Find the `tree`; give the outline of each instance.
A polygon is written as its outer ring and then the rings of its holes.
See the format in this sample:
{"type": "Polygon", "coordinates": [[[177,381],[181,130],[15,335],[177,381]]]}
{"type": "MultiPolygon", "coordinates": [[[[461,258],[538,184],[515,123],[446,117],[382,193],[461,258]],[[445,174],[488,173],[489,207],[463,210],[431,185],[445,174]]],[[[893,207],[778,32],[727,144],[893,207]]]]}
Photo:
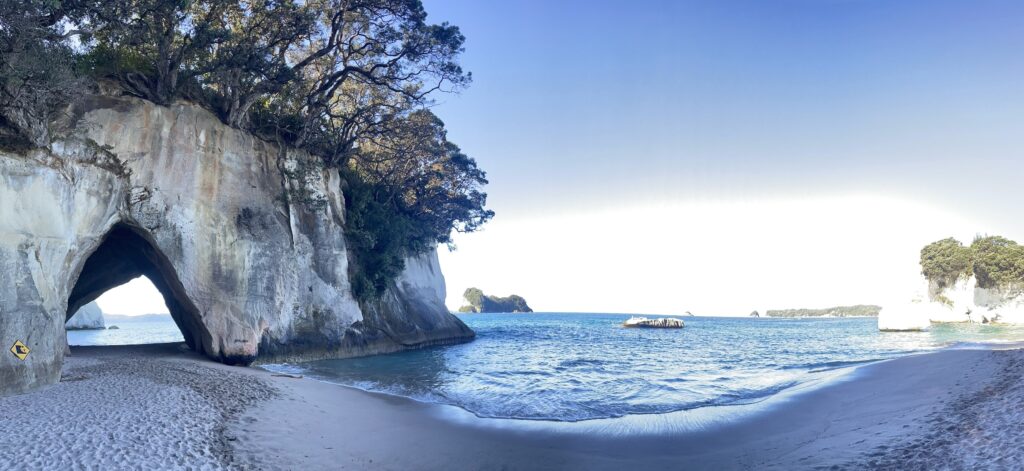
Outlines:
{"type": "Polygon", "coordinates": [[[487,182],[486,173],[479,169],[473,159],[467,156],[454,144],[448,141],[444,123],[428,110],[418,110],[407,117],[397,120],[390,133],[364,145],[354,155],[350,166],[364,180],[377,186],[376,198],[407,214],[420,227],[423,244],[449,243],[451,231],[472,232],[494,216],[494,212],[485,209],[487,195],[480,190],[487,182]]]}
{"type": "Polygon", "coordinates": [[[48,122],[52,111],[69,100],[80,85],[73,73],[73,53],[65,40],[78,33],[74,30],[60,31],[56,25],[65,14],[58,3],[42,0],[28,0],[21,2],[0,2],[0,147],[12,148],[44,146],[49,138],[48,122]]]}
{"type": "Polygon", "coordinates": [[[199,78],[214,69],[213,51],[229,39],[230,34],[224,21],[240,8],[241,2],[227,0],[94,0],[79,7],[82,22],[89,25],[94,43],[88,63],[93,74],[117,79],[133,94],[165,106],[178,97],[198,94],[197,86],[199,78]]]}
{"type": "Polygon", "coordinates": [[[922,269],[922,273],[928,280],[935,281],[941,287],[952,285],[959,279],[969,277],[972,273],[972,250],[953,238],[948,238],[928,244],[921,251],[920,262],[922,269]]]}
{"type": "Polygon", "coordinates": [[[987,288],[994,287],[1005,288],[1015,284],[1018,288],[1024,281],[1024,248],[1013,241],[999,236],[977,237],[971,246],[974,260],[973,271],[977,278],[978,287],[987,288]]]}
{"type": "Polygon", "coordinates": [[[306,46],[296,53],[296,68],[301,68],[303,73],[299,114],[303,124],[296,143],[314,142],[330,164],[343,167],[360,140],[377,138],[387,133],[393,120],[424,104],[431,93],[448,88],[454,90],[468,85],[472,77],[463,71],[457,60],[463,49],[464,37],[457,27],[448,24],[432,25],[426,22],[426,13],[420,0],[356,0],[352,1],[321,0],[309,2],[310,7],[319,13],[320,28],[306,46]]]}

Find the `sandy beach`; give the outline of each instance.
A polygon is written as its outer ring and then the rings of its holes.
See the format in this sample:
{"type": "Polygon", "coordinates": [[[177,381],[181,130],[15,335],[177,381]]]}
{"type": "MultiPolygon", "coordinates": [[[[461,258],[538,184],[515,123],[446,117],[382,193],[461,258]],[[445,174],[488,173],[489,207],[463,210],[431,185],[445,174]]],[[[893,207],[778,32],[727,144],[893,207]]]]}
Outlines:
{"type": "Polygon", "coordinates": [[[726,418],[708,421],[693,413],[567,424],[480,419],[456,409],[299,378],[275,375],[261,369],[230,367],[208,361],[174,344],[150,346],[73,348],[59,384],[34,393],[0,398],[0,424],[8,432],[0,435],[0,468],[39,469],[714,469],[960,469],[1003,468],[1024,462],[1024,434],[1019,405],[1023,400],[1024,350],[947,350],[870,364],[825,385],[748,406],[727,406],[726,418]]]}

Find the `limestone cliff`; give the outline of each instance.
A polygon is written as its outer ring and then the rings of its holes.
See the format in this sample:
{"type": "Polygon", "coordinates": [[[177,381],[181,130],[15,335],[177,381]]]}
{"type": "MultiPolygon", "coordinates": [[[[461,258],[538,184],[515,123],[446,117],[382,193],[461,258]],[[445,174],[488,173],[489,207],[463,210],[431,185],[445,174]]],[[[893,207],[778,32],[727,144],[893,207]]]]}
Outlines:
{"type": "Polygon", "coordinates": [[[348,253],[343,232],[345,202],[338,173],[320,167],[319,160],[299,150],[282,148],[225,125],[207,111],[183,102],[166,108],[139,99],[89,95],[67,110],[49,147],[22,152],[0,151],[0,338],[4,351],[18,339],[30,346],[31,354],[23,361],[8,353],[0,356],[0,394],[27,390],[59,380],[67,318],[106,290],[142,275],[148,276],[160,292],[189,346],[211,358],[234,365],[256,361],[352,356],[471,339],[474,333],[444,308],[445,287],[435,254],[429,253],[407,260],[406,270],[380,300],[361,305],[350,293],[348,253]]]}
{"type": "Polygon", "coordinates": [[[932,323],[960,323],[964,322],[985,323],[1024,324],[1024,290],[1012,285],[984,288],[978,285],[974,275],[959,278],[950,283],[939,283],[921,278],[922,287],[912,303],[895,302],[887,304],[880,315],[879,326],[881,330],[915,330],[926,327],[932,323]],[[888,326],[912,326],[916,329],[883,329],[883,325],[888,326]]]}
{"type": "Polygon", "coordinates": [[[95,302],[91,302],[83,306],[66,322],[65,327],[68,330],[79,330],[102,329],[106,328],[103,312],[95,302]]]}
{"type": "Polygon", "coordinates": [[[981,287],[974,275],[961,279],[949,286],[942,286],[932,282],[928,282],[928,296],[932,322],[970,322],[1019,324],[1024,323],[1024,290],[1014,285],[981,287]]]}

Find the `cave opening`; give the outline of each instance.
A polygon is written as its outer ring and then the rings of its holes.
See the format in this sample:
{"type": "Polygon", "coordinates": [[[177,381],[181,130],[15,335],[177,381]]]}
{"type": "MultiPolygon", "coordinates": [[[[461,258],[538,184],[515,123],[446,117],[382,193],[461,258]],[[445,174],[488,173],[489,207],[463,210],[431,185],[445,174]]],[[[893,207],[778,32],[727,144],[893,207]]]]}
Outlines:
{"type": "MultiPolygon", "coordinates": [[[[104,332],[102,336],[93,336],[94,340],[106,345],[145,343],[183,340],[193,350],[204,354],[204,344],[208,344],[209,334],[195,305],[189,300],[178,276],[167,257],[159,250],[145,231],[138,227],[126,224],[116,224],[105,236],[100,244],[87,258],[69,296],[65,321],[70,321],[81,308],[84,313],[92,307],[85,307],[110,291],[104,299],[109,306],[111,301],[144,303],[149,300],[151,306],[159,306],[159,301],[153,303],[152,297],[162,298],[163,306],[180,333],[181,340],[174,336],[165,317],[147,316],[131,319],[122,317],[108,318],[106,328],[133,329],[125,332],[104,332]],[[135,298],[123,299],[126,293],[135,298]],[[118,339],[130,339],[127,343],[118,339]]],[[[138,305],[133,307],[136,314],[140,314],[138,305]]],[[[68,342],[74,344],[71,333],[68,342]]],[[[84,338],[76,333],[77,338],[84,338]]]]}

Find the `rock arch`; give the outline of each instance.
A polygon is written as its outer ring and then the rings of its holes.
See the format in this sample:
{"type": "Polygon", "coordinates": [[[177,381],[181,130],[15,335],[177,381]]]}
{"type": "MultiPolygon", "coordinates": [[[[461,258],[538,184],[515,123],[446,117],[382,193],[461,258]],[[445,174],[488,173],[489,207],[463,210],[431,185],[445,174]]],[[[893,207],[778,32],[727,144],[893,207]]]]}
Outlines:
{"type": "Polygon", "coordinates": [[[146,276],[162,295],[171,315],[190,348],[200,353],[206,353],[213,338],[194,302],[190,300],[171,262],[156,246],[151,235],[138,226],[125,223],[117,223],[107,232],[100,243],[85,260],[69,295],[66,319],[70,318],[79,308],[92,301],[108,290],[140,276],[146,276]]]}
{"type": "Polygon", "coordinates": [[[146,274],[160,291],[189,345],[209,358],[229,364],[357,356],[470,340],[475,333],[445,308],[445,286],[435,252],[407,258],[405,269],[380,299],[357,301],[351,290],[347,244],[344,236],[345,202],[339,173],[323,167],[322,161],[300,150],[283,148],[221,123],[215,115],[186,102],[165,106],[117,95],[87,95],[73,103],[55,128],[54,140],[46,149],[0,150],[0,395],[24,392],[59,381],[66,343],[64,324],[68,315],[109,288],[146,274]],[[7,351],[18,340],[32,351],[23,359],[7,351]]]}

